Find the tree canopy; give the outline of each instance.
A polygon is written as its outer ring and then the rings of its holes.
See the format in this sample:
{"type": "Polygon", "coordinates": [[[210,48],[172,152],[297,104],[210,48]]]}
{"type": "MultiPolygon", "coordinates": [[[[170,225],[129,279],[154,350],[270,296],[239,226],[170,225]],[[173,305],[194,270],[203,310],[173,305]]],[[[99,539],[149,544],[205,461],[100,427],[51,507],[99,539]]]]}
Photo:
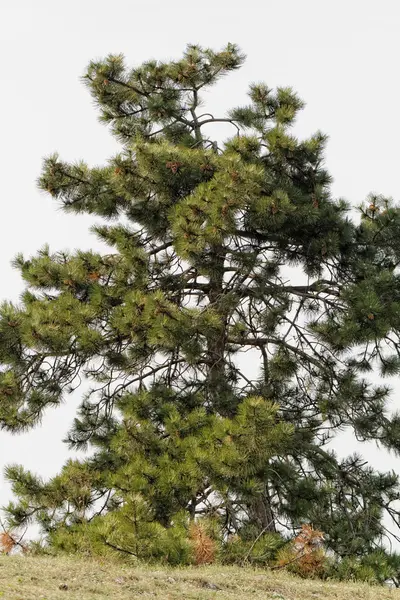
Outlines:
{"type": "Polygon", "coordinates": [[[109,253],[40,250],[35,257],[14,259],[26,285],[20,304],[2,303],[0,323],[0,424],[9,431],[24,431],[38,424],[47,407],[58,405],[85,380],[91,383],[66,441],[74,448],[90,448],[86,460],[69,460],[58,476],[46,482],[18,465],[6,469],[17,499],[7,509],[11,525],[37,520],[54,544],[68,545],[64,532],[91,532],[96,542],[130,554],[175,553],[177,562],[185,549],[174,542],[195,517],[216,517],[225,535],[235,534],[247,539],[310,522],[325,533],[327,546],[341,557],[367,554],[382,545],[386,531],[381,519],[386,511],[399,526],[397,474],[376,472],[357,454],[340,460],[330,444],[344,428],[350,428],[358,440],[372,440],[397,454],[400,450],[400,415],[389,412],[390,388],[381,381],[400,372],[400,276],[400,209],[388,198],[370,195],[356,216],[347,202],[332,198],[324,157],[327,137],[319,132],[302,141],[290,131],[303,104],[291,88],[270,89],[263,83],[250,85],[248,105],[219,116],[202,109],[204,91],[241,66],[245,57],[230,43],[219,52],[190,45],[178,62],[151,61],[130,69],[119,55],[89,64],[84,80],[100,111],[100,117],[120,143],[121,151],[101,167],[65,162],[55,155],[46,158],[38,186],[52,195],[65,211],[92,214],[104,220],[92,230],[109,246],[109,253]],[[231,138],[220,141],[213,126],[223,122],[232,126],[231,138]],[[258,376],[249,375],[249,365],[258,367],[258,376]],[[371,373],[379,373],[379,384],[371,383],[371,373]]]}

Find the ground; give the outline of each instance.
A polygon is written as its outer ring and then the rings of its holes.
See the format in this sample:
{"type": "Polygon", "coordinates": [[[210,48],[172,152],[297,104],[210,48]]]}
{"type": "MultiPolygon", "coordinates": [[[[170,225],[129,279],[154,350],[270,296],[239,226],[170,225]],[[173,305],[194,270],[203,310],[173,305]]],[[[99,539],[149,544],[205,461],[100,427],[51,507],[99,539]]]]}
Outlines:
{"type": "Polygon", "coordinates": [[[0,599],[5,600],[111,600],[158,599],[204,600],[208,599],[225,600],[393,600],[400,599],[400,591],[357,584],[348,584],[301,580],[280,572],[274,573],[258,570],[220,567],[216,566],[199,568],[171,569],[114,565],[114,563],[71,558],[17,557],[0,556],[0,599]]]}

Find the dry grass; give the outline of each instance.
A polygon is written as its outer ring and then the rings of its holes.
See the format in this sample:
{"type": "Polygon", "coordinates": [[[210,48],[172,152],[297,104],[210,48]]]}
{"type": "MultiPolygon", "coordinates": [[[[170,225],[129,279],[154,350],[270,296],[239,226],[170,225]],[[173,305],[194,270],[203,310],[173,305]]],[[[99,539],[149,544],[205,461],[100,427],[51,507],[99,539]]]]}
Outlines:
{"type": "Polygon", "coordinates": [[[301,580],[285,574],[214,566],[175,570],[169,569],[138,567],[125,567],[108,562],[97,562],[71,558],[64,559],[1,556],[0,561],[0,598],[6,600],[125,600],[157,598],[167,600],[203,600],[207,599],[226,600],[371,600],[400,600],[400,591],[354,584],[326,583],[301,580]]]}

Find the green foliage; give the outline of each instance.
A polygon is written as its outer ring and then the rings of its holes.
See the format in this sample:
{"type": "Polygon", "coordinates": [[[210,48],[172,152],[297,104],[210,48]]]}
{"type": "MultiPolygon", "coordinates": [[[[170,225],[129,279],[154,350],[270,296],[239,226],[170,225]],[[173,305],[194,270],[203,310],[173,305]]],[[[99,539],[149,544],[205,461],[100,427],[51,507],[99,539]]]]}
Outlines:
{"type": "Polygon", "coordinates": [[[235,535],[228,538],[222,547],[220,558],[222,564],[226,564],[243,566],[247,564],[251,564],[255,566],[270,566],[274,564],[278,552],[286,542],[282,536],[276,533],[265,533],[255,539],[247,539],[246,535],[235,535]]]}
{"type": "Polygon", "coordinates": [[[60,553],[75,554],[82,554],[94,557],[124,557],[129,560],[137,560],[149,562],[163,562],[173,565],[184,565],[193,562],[192,556],[193,552],[188,536],[186,515],[174,515],[174,525],[167,529],[155,520],[155,516],[140,496],[131,495],[117,510],[108,513],[103,517],[97,516],[88,523],[66,527],[60,527],[50,534],[50,546],[60,553]]]}
{"type": "Polygon", "coordinates": [[[399,578],[399,556],[395,554],[390,555],[381,548],[362,557],[352,556],[343,558],[341,561],[332,561],[326,571],[325,577],[338,579],[341,581],[361,581],[373,584],[380,584],[391,583],[398,587],[400,583],[399,578]]]}
{"type": "Polygon", "coordinates": [[[14,259],[26,285],[20,303],[0,305],[0,427],[14,432],[26,430],[39,423],[47,408],[59,405],[84,381],[91,383],[66,440],[71,447],[92,450],[82,461],[69,461],[57,476],[46,482],[15,465],[5,471],[17,499],[6,508],[10,527],[38,521],[53,547],[67,551],[110,552],[173,563],[190,562],[188,530],[198,518],[215,518],[222,527],[218,538],[228,563],[244,549],[252,562],[267,562],[280,538],[274,536],[281,523],[294,530],[308,522],[324,532],[327,549],[338,558],[371,556],[385,535],[381,517],[388,512],[397,527],[399,486],[396,474],[376,472],[355,455],[340,461],[328,445],[342,428],[349,428],[359,440],[373,440],[393,452],[400,453],[400,416],[389,412],[390,387],[371,383],[364,375],[378,371],[387,378],[398,375],[400,362],[400,210],[390,199],[371,195],[354,220],[345,201],[331,199],[329,174],[324,166],[325,135],[319,132],[302,141],[290,130],[303,103],[290,88],[271,89],[261,83],[250,86],[249,104],[217,117],[202,110],[203,92],[243,63],[244,57],[233,43],[217,52],[190,45],[180,60],[166,63],[151,61],[129,70],[121,55],[90,63],[84,81],[112,134],[120,140],[121,150],[102,167],[64,162],[57,154],[47,157],[38,183],[64,210],[95,215],[103,220],[92,231],[110,248],[108,253],[39,250],[35,257],[14,259]],[[232,127],[232,136],[223,143],[213,138],[213,126],[222,122],[232,127]],[[259,365],[258,376],[249,375],[245,357],[259,365]],[[139,530],[130,524],[135,512],[139,515],[139,530]]]}
{"type": "Polygon", "coordinates": [[[111,478],[112,487],[126,491],[130,490],[142,494],[154,508],[157,520],[165,524],[169,523],[173,514],[188,507],[193,499],[207,494],[207,487],[223,495],[228,489],[256,493],[260,484],[260,475],[273,454],[284,451],[291,434],[291,425],[276,422],[278,407],[260,398],[248,398],[238,406],[237,415],[230,419],[206,412],[201,397],[187,399],[197,405],[189,413],[187,405],[176,405],[176,400],[170,391],[157,388],[152,393],[146,392],[133,397],[124,398],[126,409],[124,422],[111,442],[111,449],[120,462],[120,467],[111,478]]]}

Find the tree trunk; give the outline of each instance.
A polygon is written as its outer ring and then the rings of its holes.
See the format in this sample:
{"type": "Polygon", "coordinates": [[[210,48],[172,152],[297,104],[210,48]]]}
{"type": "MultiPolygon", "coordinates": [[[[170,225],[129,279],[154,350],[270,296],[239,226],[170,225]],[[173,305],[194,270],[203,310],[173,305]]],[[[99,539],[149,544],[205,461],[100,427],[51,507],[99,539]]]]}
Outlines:
{"type": "Polygon", "coordinates": [[[224,290],[224,272],[225,250],[222,244],[214,247],[211,255],[212,259],[210,267],[209,284],[210,288],[208,296],[209,303],[220,316],[221,320],[221,329],[207,339],[207,350],[209,363],[207,387],[208,391],[208,398],[217,411],[226,415],[229,410],[226,400],[227,384],[225,370],[226,323],[227,314],[222,302],[222,297],[224,290]]]}
{"type": "Polygon", "coordinates": [[[276,530],[275,520],[271,505],[271,500],[270,500],[267,488],[266,488],[264,493],[257,496],[252,502],[250,506],[250,515],[251,519],[257,526],[260,532],[264,530],[275,534],[276,530]]]}

